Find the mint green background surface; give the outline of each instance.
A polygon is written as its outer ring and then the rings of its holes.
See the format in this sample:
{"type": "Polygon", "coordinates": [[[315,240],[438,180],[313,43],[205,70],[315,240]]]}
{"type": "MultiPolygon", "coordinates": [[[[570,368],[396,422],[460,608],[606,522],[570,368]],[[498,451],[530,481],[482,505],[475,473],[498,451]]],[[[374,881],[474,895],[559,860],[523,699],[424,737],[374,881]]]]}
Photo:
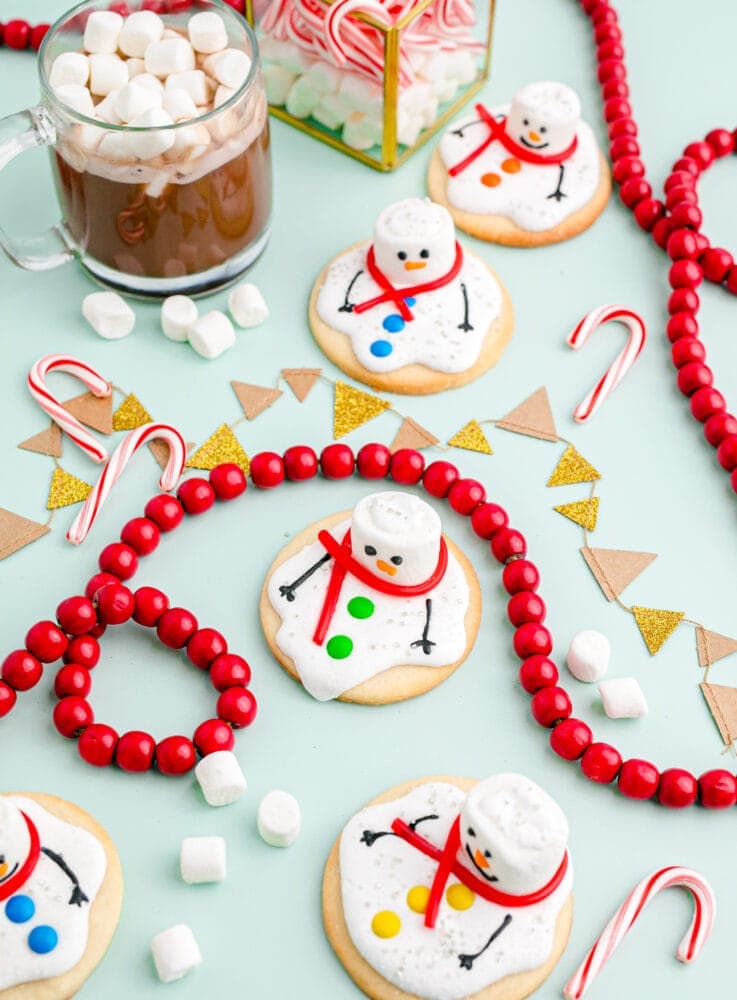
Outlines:
{"type": "MultiPolygon", "coordinates": [[[[237,751],[250,782],[247,796],[226,810],[206,807],[193,780],[94,771],[52,730],[52,670],[0,726],[0,786],[56,792],[88,809],[111,831],[127,876],[121,924],[106,960],[80,993],[85,1000],[164,997],[349,1000],[359,996],[322,936],[319,885],[324,857],[347,817],[376,793],[408,778],[443,773],[477,776],[511,768],[529,774],[555,796],[570,818],[577,912],[569,948],[540,995],[554,998],[631,885],[654,868],[673,863],[694,866],[712,881],[719,901],[714,936],[696,966],[684,968],[672,956],[692,910],[685,893],[657,900],[590,993],[599,1000],[685,998],[733,992],[733,924],[737,917],[736,814],[670,813],[593,785],[552,755],[519,687],[498,570],[466,526],[447,511],[446,528],[473,558],[484,588],[483,624],[472,656],[450,681],[416,701],[379,709],[313,701],[274,664],[261,637],[256,608],[264,573],[281,545],[310,520],[351,505],[368,488],[357,481],[335,485],[321,482],[248,496],[187,523],[143,564],[135,583],[155,583],[225,635],[251,661],[261,713],[253,729],[237,736],[237,751]],[[190,924],[203,950],[204,966],[176,986],[157,984],[147,948],[154,933],[179,921],[190,924]],[[288,852],[268,848],[254,830],[257,802],[273,786],[293,791],[303,807],[303,835],[288,852]],[[187,887],[178,877],[179,841],[192,833],[227,837],[230,874],[220,886],[187,887]]],[[[397,406],[446,439],[469,419],[501,416],[541,384],[548,385],[559,429],[604,473],[596,545],[655,551],[660,559],[625,593],[630,602],[684,610],[717,631],[736,633],[734,569],[737,562],[734,497],[675,386],[665,338],[666,260],[614,198],[593,229],[561,246],[525,252],[467,242],[497,269],[515,301],[516,334],[497,368],[470,386],[435,398],[396,398],[397,406]],[[622,345],[625,332],[611,325],[576,355],[564,343],[582,313],[605,302],[622,302],[643,312],[651,338],[640,361],[588,427],[574,426],[570,412],[622,345]]],[[[393,176],[380,175],[275,122],[276,212],[272,245],[252,273],[272,309],[267,324],[240,334],[236,348],[211,364],[161,336],[156,306],[136,304],[137,331],[119,343],[100,341],[80,318],[81,298],[94,287],[76,264],[43,274],[25,274],[0,259],[0,505],[41,521],[52,461],[14,447],[45,424],[23,386],[33,360],[53,350],[81,355],[198,443],[240,412],[229,379],[272,385],[280,366],[325,366],[305,324],[305,303],[313,278],[329,255],[369,233],[374,215],[386,202],[422,192],[428,149],[393,176]]],[[[626,753],[700,771],[736,763],[720,754],[720,741],[701,698],[693,631],[684,625],[651,660],[632,620],[604,600],[580,558],[580,531],[551,510],[553,505],[586,496],[586,487],[545,488],[561,447],[490,429],[494,457],[451,452],[465,474],[479,477],[527,536],[532,557],[538,562],[559,658],[577,629],[598,628],[613,641],[611,676],[637,676],[651,705],[646,720],[613,722],[603,717],[595,690],[562,675],[579,713],[626,753]]],[[[735,7],[727,0],[708,3],[620,0],[634,100],[646,162],[659,184],[682,147],[715,126],[733,124],[735,7]]],[[[75,510],[59,511],[51,535],[0,564],[0,649],[16,648],[33,620],[51,615],[58,599],[81,590],[101,548],[154,492],[158,467],[143,453],[131,465],[84,546],[75,550],[63,538],[75,510]]],[[[133,627],[107,634],[92,697],[97,717],[119,728],[148,727],[158,736],[191,729],[213,711],[214,697],[206,678],[133,627]]],[[[522,83],[545,77],[567,81],[581,94],[586,116],[604,141],[588,23],[573,0],[500,0],[490,100],[503,101],[522,83]]],[[[319,448],[331,439],[330,389],[320,383],[302,406],[290,394],[237,434],[249,452],[304,442],[319,448]]],[[[9,166],[0,180],[0,217],[14,231],[35,231],[54,221],[55,209],[45,152],[35,150],[9,166]]],[[[703,292],[703,332],[720,389],[733,399],[737,393],[734,301],[711,287],[703,292]]],[[[707,231],[715,242],[737,244],[733,167],[723,162],[701,184],[707,231]]],[[[33,57],[0,51],[0,113],[33,104],[38,88],[33,57]]],[[[1,0],[0,18],[54,19],[63,5],[50,0],[1,0]]],[[[390,412],[348,437],[350,445],[393,437],[399,422],[390,412]]],[[[98,472],[73,446],[65,446],[64,467],[91,480],[98,472]]],[[[737,658],[714,668],[715,683],[737,683],[737,658]]],[[[61,395],[79,392],[75,382],[54,378],[61,395]]],[[[223,293],[207,303],[222,308],[223,293]]]]}

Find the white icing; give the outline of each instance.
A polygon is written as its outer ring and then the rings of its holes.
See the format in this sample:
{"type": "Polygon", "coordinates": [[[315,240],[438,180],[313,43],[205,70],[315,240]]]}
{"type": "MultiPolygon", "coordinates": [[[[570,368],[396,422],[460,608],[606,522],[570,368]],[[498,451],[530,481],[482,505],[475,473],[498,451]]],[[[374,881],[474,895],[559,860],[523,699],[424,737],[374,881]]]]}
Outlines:
{"type": "Polygon", "coordinates": [[[37,827],[42,847],[46,847],[61,855],[66,863],[76,875],[82,890],[89,900],[80,906],[69,905],[73,885],[63,871],[43,853],[30,879],[14,894],[30,896],[35,906],[35,915],[27,923],[13,924],[5,915],[6,900],[0,904],[0,991],[16,985],[61,975],[69,971],[80,961],[87,947],[90,908],[102,885],[107,867],[106,855],[102,844],[88,832],[63,821],[51,814],[34,801],[18,796],[10,796],[10,801],[25,812],[37,827]],[[58,933],[58,945],[46,955],[34,954],[28,946],[28,934],[38,925],[49,925],[58,933]]]}
{"type": "MultiPolygon", "coordinates": [[[[454,910],[443,896],[435,929],[425,928],[423,915],[412,911],[407,904],[407,891],[416,886],[430,887],[438,864],[394,835],[377,838],[370,847],[361,840],[364,830],[387,831],[397,816],[409,823],[434,812],[440,818],[419,823],[416,832],[441,849],[451,826],[463,803],[464,795],[457,787],[441,782],[427,782],[400,799],[360,810],[347,824],[340,839],[340,867],[343,910],[350,937],[363,958],[386,979],[408,993],[429,1000],[462,1000],[512,974],[536,968],[552,954],[556,920],[570,893],[573,879],[571,862],[561,883],[543,902],[525,908],[503,908],[476,895],[469,909],[454,910]],[[373,915],[386,910],[394,912],[402,921],[398,935],[384,939],[372,932],[373,915]],[[513,920],[469,969],[461,967],[459,954],[476,954],[510,912],[513,920]]],[[[447,886],[458,883],[452,874],[447,886]]]]}

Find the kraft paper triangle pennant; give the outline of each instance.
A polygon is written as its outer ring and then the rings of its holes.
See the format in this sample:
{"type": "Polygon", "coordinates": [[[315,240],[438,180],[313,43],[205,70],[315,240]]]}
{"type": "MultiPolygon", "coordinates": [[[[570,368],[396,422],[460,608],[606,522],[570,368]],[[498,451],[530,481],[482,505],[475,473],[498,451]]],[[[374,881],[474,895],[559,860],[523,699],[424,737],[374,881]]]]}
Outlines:
{"type": "Polygon", "coordinates": [[[497,427],[517,433],[550,441],[558,441],[558,436],[546,388],[542,387],[495,423],[497,427]]]}
{"type": "Polygon", "coordinates": [[[646,645],[651,655],[655,655],[675,630],[684,617],[684,612],[648,608],[640,606],[632,606],[631,610],[646,645]]]}
{"type": "Polygon", "coordinates": [[[83,424],[106,435],[113,434],[113,404],[112,393],[109,397],[98,398],[88,391],[78,396],[68,400],[62,404],[63,408],[83,424]]]}
{"type": "Polygon", "coordinates": [[[126,397],[112,416],[112,426],[114,431],[132,430],[151,422],[153,418],[143,406],[135,395],[131,393],[126,397]]]}
{"type": "Polygon", "coordinates": [[[380,415],[391,406],[390,402],[358,389],[338,380],[335,384],[334,409],[334,426],[333,435],[335,439],[339,439],[358,427],[380,415]]]}
{"type": "Polygon", "coordinates": [[[20,549],[35,541],[50,531],[49,526],[31,520],[5,509],[0,508],[0,560],[4,559],[20,549]]]}
{"type": "Polygon", "coordinates": [[[597,521],[600,498],[594,497],[557,506],[553,509],[565,517],[589,531],[595,530],[597,521]]]}
{"type": "Polygon", "coordinates": [[[737,688],[712,684],[705,682],[699,685],[725,745],[730,746],[737,737],[737,688]]]}
{"type": "Polygon", "coordinates": [[[313,369],[307,368],[295,369],[287,368],[281,370],[281,373],[287,383],[300,403],[305,400],[322,372],[322,369],[318,368],[313,369]]]}
{"type": "Polygon", "coordinates": [[[493,451],[479,423],[475,420],[471,420],[452,437],[447,441],[448,445],[468,450],[491,455],[493,451]]]}
{"type": "MultiPolygon", "coordinates": [[[[158,465],[163,469],[166,467],[169,457],[169,446],[165,441],[159,440],[154,440],[149,442],[148,446],[158,465]]],[[[194,446],[194,442],[186,442],[186,450],[188,454],[194,446]]]]}
{"type": "Polygon", "coordinates": [[[222,424],[211,436],[189,459],[186,463],[186,468],[209,470],[224,462],[237,464],[247,476],[250,468],[250,459],[231,429],[227,424],[222,424]]]}
{"type": "Polygon", "coordinates": [[[58,466],[53,473],[46,505],[48,510],[59,509],[85,500],[91,492],[92,486],[58,466]]]}
{"type": "Polygon", "coordinates": [[[560,459],[547,483],[548,487],[567,485],[590,482],[600,479],[602,475],[570,444],[560,459]]]}
{"type": "Polygon", "coordinates": [[[61,430],[56,423],[51,423],[49,427],[27,439],[19,444],[18,448],[32,452],[58,458],[62,456],[62,435],[61,430]]]}
{"type": "Polygon", "coordinates": [[[231,386],[248,420],[252,420],[269,407],[282,395],[282,391],[275,388],[258,386],[237,381],[231,381],[231,386]]]}
{"type": "Polygon", "coordinates": [[[657,558],[657,554],[635,551],[605,549],[582,547],[581,552],[589,568],[607,599],[612,601],[621,594],[628,585],[638,576],[657,558]]]}
{"type": "Polygon", "coordinates": [[[405,417],[390,446],[390,451],[393,453],[401,449],[407,448],[420,450],[438,443],[438,438],[411,418],[405,417]]]}
{"type": "Polygon", "coordinates": [[[700,667],[706,667],[737,651],[737,639],[698,626],[696,630],[697,650],[700,667]]]}

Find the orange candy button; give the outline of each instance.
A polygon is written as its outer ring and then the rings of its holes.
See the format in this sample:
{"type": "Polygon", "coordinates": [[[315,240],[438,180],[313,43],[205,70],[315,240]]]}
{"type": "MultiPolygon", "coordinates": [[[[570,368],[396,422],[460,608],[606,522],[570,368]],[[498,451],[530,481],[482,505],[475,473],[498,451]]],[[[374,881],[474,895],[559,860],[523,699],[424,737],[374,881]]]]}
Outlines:
{"type": "Polygon", "coordinates": [[[507,173],[513,174],[519,172],[521,168],[521,164],[519,160],[515,158],[507,158],[502,164],[502,169],[507,173]]]}
{"type": "Polygon", "coordinates": [[[481,176],[481,182],[484,186],[491,187],[496,187],[501,183],[501,179],[499,175],[495,173],[491,172],[490,173],[486,173],[481,176]]]}

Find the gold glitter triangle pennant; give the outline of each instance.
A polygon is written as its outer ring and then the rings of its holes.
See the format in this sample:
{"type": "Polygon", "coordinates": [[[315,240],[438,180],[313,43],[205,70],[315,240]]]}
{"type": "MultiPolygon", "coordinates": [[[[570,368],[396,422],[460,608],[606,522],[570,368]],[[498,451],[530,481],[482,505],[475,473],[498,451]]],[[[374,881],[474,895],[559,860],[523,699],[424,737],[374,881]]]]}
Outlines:
{"type": "Polygon", "coordinates": [[[589,531],[595,530],[598,514],[599,502],[600,498],[596,497],[592,497],[584,500],[568,503],[554,507],[554,510],[561,514],[565,517],[589,531]]]}
{"type": "Polygon", "coordinates": [[[696,628],[697,650],[700,667],[706,667],[737,651],[737,639],[705,629],[701,625],[696,628]]]}
{"type": "Polygon", "coordinates": [[[607,599],[612,601],[657,558],[656,554],[636,551],[605,549],[582,547],[581,552],[588,566],[607,599]]]}
{"type": "Polygon", "coordinates": [[[494,453],[479,423],[475,420],[471,420],[446,442],[451,446],[490,455],[494,453]]]}
{"type": "Polygon", "coordinates": [[[381,414],[391,406],[390,402],[355,388],[339,380],[335,384],[334,409],[334,438],[339,439],[360,426],[381,414]]]}
{"type": "Polygon", "coordinates": [[[135,395],[131,393],[126,397],[112,416],[112,426],[114,431],[132,430],[151,422],[153,418],[143,406],[135,395]]]}
{"type": "Polygon", "coordinates": [[[405,417],[390,446],[390,451],[393,453],[401,449],[422,449],[438,443],[438,438],[411,418],[405,417]]]}
{"type": "Polygon", "coordinates": [[[231,386],[248,420],[253,419],[269,407],[282,395],[282,391],[276,388],[259,386],[231,380],[231,386]]]}
{"type": "Polygon", "coordinates": [[[699,685],[725,745],[730,746],[737,737],[737,688],[712,684],[705,682],[699,685]]]}
{"type": "Polygon", "coordinates": [[[112,412],[112,406],[113,402],[112,395],[100,398],[96,397],[89,391],[62,403],[63,408],[83,424],[106,435],[113,433],[112,412]]]}
{"type": "Polygon", "coordinates": [[[561,457],[547,483],[548,487],[567,485],[590,482],[600,479],[602,475],[570,444],[561,457]]]}
{"type": "Polygon", "coordinates": [[[91,485],[69,473],[58,465],[53,474],[46,505],[48,510],[59,509],[85,500],[91,491],[91,485]]]}
{"type": "Polygon", "coordinates": [[[62,456],[62,435],[61,430],[56,423],[51,423],[49,427],[43,431],[36,434],[20,443],[17,448],[57,458],[62,456]]]}
{"type": "Polygon", "coordinates": [[[5,509],[0,508],[0,560],[4,559],[15,552],[33,542],[50,531],[49,526],[31,520],[5,509]]]}
{"type": "Polygon", "coordinates": [[[542,387],[495,423],[497,427],[513,432],[550,441],[558,441],[558,436],[546,388],[542,387]]]}
{"type": "Polygon", "coordinates": [[[675,630],[684,617],[684,612],[649,608],[640,606],[632,606],[631,610],[646,645],[651,655],[655,655],[675,630]]]}
{"type": "Polygon", "coordinates": [[[248,475],[250,467],[250,459],[231,429],[227,424],[222,424],[211,436],[189,459],[186,463],[186,467],[203,470],[210,470],[222,463],[233,463],[237,465],[248,475]]]}
{"type": "Polygon", "coordinates": [[[296,369],[286,368],[280,372],[300,403],[304,401],[323,371],[319,368],[314,369],[306,368],[296,369]]]}

